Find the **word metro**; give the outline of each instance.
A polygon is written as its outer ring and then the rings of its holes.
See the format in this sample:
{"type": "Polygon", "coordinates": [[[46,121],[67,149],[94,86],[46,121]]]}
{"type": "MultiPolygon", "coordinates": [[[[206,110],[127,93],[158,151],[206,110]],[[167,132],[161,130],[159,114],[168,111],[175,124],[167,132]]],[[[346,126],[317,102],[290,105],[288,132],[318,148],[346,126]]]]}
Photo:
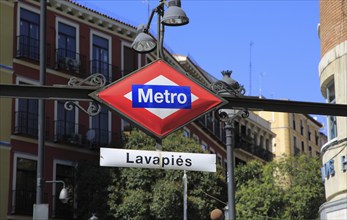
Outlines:
{"type": "Polygon", "coordinates": [[[191,92],[189,86],[184,86],[152,85],[140,85],[136,84],[132,86],[132,108],[150,108],[183,109],[191,109],[191,92]]]}

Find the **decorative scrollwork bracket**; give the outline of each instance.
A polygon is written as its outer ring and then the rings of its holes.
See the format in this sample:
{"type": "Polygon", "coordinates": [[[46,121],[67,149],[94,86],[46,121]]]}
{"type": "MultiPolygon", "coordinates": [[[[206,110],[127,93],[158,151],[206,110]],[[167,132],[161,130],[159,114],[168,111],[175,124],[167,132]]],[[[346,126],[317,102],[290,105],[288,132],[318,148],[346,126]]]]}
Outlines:
{"type": "MultiPolygon", "coordinates": [[[[99,73],[96,73],[84,79],[80,79],[76,77],[71,77],[69,81],[68,82],[68,86],[75,87],[92,87],[96,89],[103,87],[106,83],[106,79],[105,76],[99,73]]],[[[64,108],[69,111],[73,110],[75,106],[87,114],[91,116],[95,116],[99,114],[101,110],[101,105],[93,101],[89,103],[89,105],[87,109],[86,109],[77,102],[79,101],[66,101],[64,105],[64,108]]]]}
{"type": "MultiPolygon", "coordinates": [[[[236,81],[230,78],[232,71],[222,71],[223,79],[218,81],[217,81],[211,85],[211,89],[216,93],[218,94],[229,95],[233,97],[239,97],[244,95],[246,91],[245,90],[243,86],[241,85],[236,81]]],[[[245,118],[249,117],[249,113],[247,109],[238,110],[234,109],[226,109],[220,108],[215,111],[215,115],[217,119],[223,122],[230,123],[231,123],[234,118],[238,116],[245,118]]]]}

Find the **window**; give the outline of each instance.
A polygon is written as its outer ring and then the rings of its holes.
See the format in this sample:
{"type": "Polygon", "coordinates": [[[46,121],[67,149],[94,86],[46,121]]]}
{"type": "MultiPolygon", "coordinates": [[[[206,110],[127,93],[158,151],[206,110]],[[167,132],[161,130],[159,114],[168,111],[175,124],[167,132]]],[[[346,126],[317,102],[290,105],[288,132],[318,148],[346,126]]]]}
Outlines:
{"type": "Polygon", "coordinates": [[[294,154],[294,155],[298,155],[300,152],[300,151],[297,145],[297,139],[294,135],[293,140],[294,154]]]}
{"type": "MultiPolygon", "coordinates": [[[[35,136],[35,138],[38,134],[38,100],[36,99],[18,99],[17,106],[16,118],[16,122],[15,133],[26,134],[26,135],[35,136]]],[[[27,83],[19,82],[19,84],[25,84],[27,83]]]]}
{"type": "Polygon", "coordinates": [[[123,72],[123,76],[124,76],[138,69],[140,65],[139,64],[139,57],[138,53],[133,50],[130,45],[125,45],[124,43],[123,48],[123,69],[122,67],[123,72]]]}
{"type": "Polygon", "coordinates": [[[245,125],[241,125],[241,135],[244,137],[246,137],[246,126],[245,125]]]}
{"type": "Polygon", "coordinates": [[[213,123],[214,121],[213,114],[214,113],[210,112],[206,114],[207,127],[209,131],[213,132],[213,123]]]}
{"type": "Polygon", "coordinates": [[[300,120],[300,134],[303,135],[304,135],[304,129],[302,120],[300,120]]]}
{"type": "Polygon", "coordinates": [[[93,34],[92,37],[92,72],[90,73],[100,73],[105,76],[106,80],[106,81],[110,82],[112,81],[111,77],[110,68],[110,56],[109,51],[110,53],[110,47],[109,42],[110,44],[110,39],[93,34]]]}
{"type": "Polygon", "coordinates": [[[18,39],[17,52],[17,56],[23,56],[30,59],[39,60],[39,24],[40,18],[39,14],[33,12],[29,10],[22,8],[20,8],[20,27],[18,39]]]}
{"type": "Polygon", "coordinates": [[[71,58],[76,59],[76,28],[72,26],[65,24],[61,22],[58,22],[58,57],[63,57],[63,58],[67,57],[71,58]]]}
{"type": "Polygon", "coordinates": [[[198,143],[200,142],[199,139],[199,137],[195,134],[193,134],[193,140],[198,143]]]}
{"type": "Polygon", "coordinates": [[[270,142],[268,138],[266,138],[265,142],[266,146],[266,150],[271,151],[271,147],[270,142]]]}
{"type": "Polygon", "coordinates": [[[318,145],[319,136],[318,135],[316,130],[315,132],[315,144],[318,145]]]}
{"type": "Polygon", "coordinates": [[[263,135],[260,135],[260,144],[259,142],[260,148],[264,148],[264,139],[263,135]]]}
{"type": "Polygon", "coordinates": [[[78,48],[77,47],[77,34],[76,27],[67,24],[62,22],[58,21],[57,26],[58,31],[57,42],[57,59],[58,67],[69,71],[76,72],[80,72],[80,60],[79,56],[77,52],[78,48]]]}
{"type": "Polygon", "coordinates": [[[295,115],[293,112],[292,117],[292,119],[293,129],[296,130],[296,123],[295,119],[295,115]]]}
{"type": "Polygon", "coordinates": [[[94,136],[93,134],[94,137],[91,136],[91,143],[89,143],[93,146],[95,145],[99,147],[105,146],[109,144],[109,132],[110,134],[109,127],[109,112],[106,108],[102,108],[99,114],[90,118],[92,118],[92,129],[94,136]]]}
{"type": "Polygon", "coordinates": [[[76,132],[75,107],[74,109],[70,111],[66,110],[64,106],[66,102],[62,101],[57,101],[57,117],[55,123],[55,130],[56,128],[55,135],[55,140],[64,141],[73,141],[74,135],[75,137],[76,132]]]}
{"type": "Polygon", "coordinates": [[[301,151],[304,152],[305,152],[305,148],[304,143],[305,142],[301,141],[301,151]]]}
{"type": "Polygon", "coordinates": [[[33,213],[33,205],[36,199],[36,175],[37,163],[34,159],[15,156],[15,165],[16,169],[15,182],[15,189],[13,189],[14,199],[13,203],[12,212],[18,214],[29,214],[29,215],[33,213]]]}
{"type": "MultiPolygon", "coordinates": [[[[328,133],[328,140],[331,140],[337,137],[337,125],[336,116],[329,116],[327,117],[328,133]]],[[[335,95],[335,91],[334,80],[332,83],[328,84],[327,89],[327,103],[335,104],[336,102],[335,95]]]]}
{"type": "Polygon", "coordinates": [[[214,133],[217,138],[220,139],[221,128],[220,124],[221,122],[217,119],[215,117],[214,122],[214,133]]]}
{"type": "Polygon", "coordinates": [[[185,128],[184,127],[183,132],[184,137],[189,138],[190,138],[190,133],[189,129],[185,128]]]}
{"type": "Polygon", "coordinates": [[[201,147],[203,151],[207,151],[208,150],[208,146],[206,142],[202,141],[201,142],[201,147]]]}

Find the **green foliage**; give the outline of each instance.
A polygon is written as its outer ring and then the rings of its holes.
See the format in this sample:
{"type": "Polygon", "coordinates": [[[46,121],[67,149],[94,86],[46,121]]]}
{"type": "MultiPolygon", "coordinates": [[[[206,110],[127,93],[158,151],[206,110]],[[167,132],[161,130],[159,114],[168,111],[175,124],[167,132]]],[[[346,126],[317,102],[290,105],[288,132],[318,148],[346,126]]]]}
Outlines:
{"type": "MultiPolygon", "coordinates": [[[[109,198],[108,203],[111,211],[116,219],[183,219],[183,171],[175,170],[147,169],[133,168],[113,168],[112,184],[108,187],[109,193],[109,198]]],[[[218,167],[218,173],[194,172],[187,172],[188,186],[188,219],[209,219],[209,212],[217,207],[221,208],[225,205],[207,196],[206,193],[226,202],[226,186],[221,169],[218,167]]],[[[181,130],[164,139],[162,144],[164,151],[199,153],[203,153],[199,144],[190,139],[184,138],[181,130]]],[[[156,141],[140,131],[133,130],[127,138],[125,148],[129,149],[150,150],[155,150],[156,141]]]]}
{"type": "Polygon", "coordinates": [[[99,219],[109,219],[111,216],[107,203],[104,199],[108,197],[107,187],[111,180],[110,172],[110,168],[100,167],[97,161],[80,161],[77,167],[76,177],[77,187],[76,186],[77,202],[78,206],[77,211],[77,215],[78,219],[89,219],[92,215],[92,213],[96,213],[99,219]]]}
{"type": "Polygon", "coordinates": [[[318,217],[318,209],[325,199],[323,186],[320,175],[320,165],[321,161],[317,158],[302,155],[298,157],[291,157],[263,164],[258,161],[253,161],[243,166],[237,167],[235,171],[236,185],[236,207],[238,219],[269,219],[273,218],[282,219],[313,219],[318,217]]]}

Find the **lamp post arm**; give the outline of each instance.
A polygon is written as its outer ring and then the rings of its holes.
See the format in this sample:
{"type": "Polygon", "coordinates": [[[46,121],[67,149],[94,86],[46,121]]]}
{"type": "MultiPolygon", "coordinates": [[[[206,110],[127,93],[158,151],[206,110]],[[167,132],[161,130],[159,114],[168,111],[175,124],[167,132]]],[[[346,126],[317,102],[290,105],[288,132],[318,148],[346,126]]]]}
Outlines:
{"type": "Polygon", "coordinates": [[[162,0],[156,8],[152,9],[151,14],[149,18],[148,22],[146,26],[146,31],[148,32],[149,29],[153,18],[155,13],[159,11],[160,10],[160,6],[161,8],[164,4],[164,3],[162,0]]]}
{"type": "Polygon", "coordinates": [[[161,4],[157,7],[158,9],[158,35],[159,41],[157,43],[157,49],[158,49],[157,53],[158,58],[160,58],[164,59],[163,47],[164,37],[164,28],[165,28],[161,21],[162,19],[163,14],[164,10],[164,4],[162,1],[161,4]]]}
{"type": "Polygon", "coordinates": [[[51,181],[44,181],[47,183],[62,183],[63,184],[63,188],[65,188],[65,182],[61,180],[53,180],[51,181]]]}

